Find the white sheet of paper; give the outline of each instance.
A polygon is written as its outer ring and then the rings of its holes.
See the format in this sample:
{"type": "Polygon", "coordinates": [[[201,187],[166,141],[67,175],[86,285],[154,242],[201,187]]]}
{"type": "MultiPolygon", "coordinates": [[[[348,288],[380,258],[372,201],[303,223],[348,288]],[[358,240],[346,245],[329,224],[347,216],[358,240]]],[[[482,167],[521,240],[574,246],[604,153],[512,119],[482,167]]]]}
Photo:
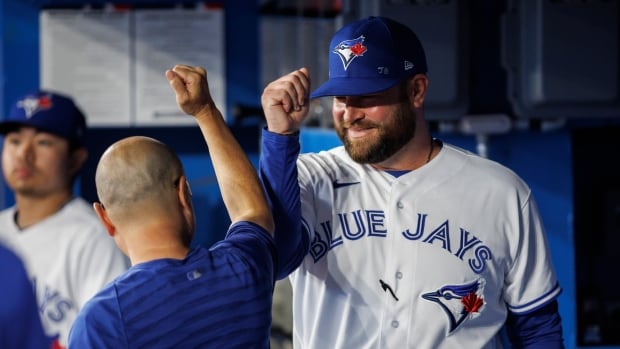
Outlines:
{"type": "Polygon", "coordinates": [[[175,97],[164,75],[165,70],[171,68],[176,64],[183,64],[204,67],[207,71],[209,86],[214,101],[222,113],[226,118],[225,69],[225,38],[224,13],[222,9],[186,9],[136,9],[135,14],[135,39],[136,99],[137,115],[136,124],[142,126],[167,124],[172,125],[196,124],[194,120],[180,111],[176,103],[175,97]]]}
{"type": "Polygon", "coordinates": [[[194,9],[183,8],[163,9],[138,9],[131,11],[117,11],[113,9],[43,9],[40,14],[41,87],[70,95],[86,114],[89,126],[127,127],[132,126],[172,126],[195,125],[195,121],[180,111],[176,103],[175,96],[165,77],[165,70],[171,68],[176,64],[199,65],[207,70],[210,90],[214,101],[226,118],[225,51],[224,9],[198,7],[194,9]]]}
{"type": "Polygon", "coordinates": [[[89,126],[127,126],[131,124],[131,106],[130,63],[131,59],[130,48],[130,13],[102,10],[49,9],[40,11],[40,87],[69,95],[84,112],[89,126]]]}

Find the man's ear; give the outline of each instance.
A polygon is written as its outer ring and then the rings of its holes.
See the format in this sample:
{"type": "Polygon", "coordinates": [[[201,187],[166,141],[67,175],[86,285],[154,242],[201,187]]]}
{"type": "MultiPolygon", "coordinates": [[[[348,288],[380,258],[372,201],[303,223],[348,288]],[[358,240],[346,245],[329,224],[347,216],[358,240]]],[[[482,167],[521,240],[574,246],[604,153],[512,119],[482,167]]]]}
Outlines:
{"type": "Polygon", "coordinates": [[[191,187],[190,186],[189,181],[184,177],[186,176],[183,176],[185,183],[186,184],[189,196],[192,197],[191,187]]]}
{"type": "Polygon", "coordinates": [[[426,94],[429,82],[427,76],[424,74],[416,74],[409,80],[408,87],[409,94],[411,102],[414,108],[422,108],[426,94]]]}
{"type": "Polygon", "coordinates": [[[109,218],[109,217],[103,205],[97,202],[95,202],[94,204],[93,202],[93,207],[96,214],[100,220],[103,224],[109,235],[113,237],[116,233],[116,229],[115,227],[109,218]]]}
{"type": "Polygon", "coordinates": [[[88,150],[84,147],[79,147],[72,152],[70,160],[70,166],[69,170],[71,175],[74,176],[82,167],[86,161],[88,157],[88,150]]]}
{"type": "Polygon", "coordinates": [[[184,174],[180,176],[179,183],[177,190],[177,193],[179,201],[184,208],[192,209],[192,194],[190,186],[188,181],[184,174]]]}

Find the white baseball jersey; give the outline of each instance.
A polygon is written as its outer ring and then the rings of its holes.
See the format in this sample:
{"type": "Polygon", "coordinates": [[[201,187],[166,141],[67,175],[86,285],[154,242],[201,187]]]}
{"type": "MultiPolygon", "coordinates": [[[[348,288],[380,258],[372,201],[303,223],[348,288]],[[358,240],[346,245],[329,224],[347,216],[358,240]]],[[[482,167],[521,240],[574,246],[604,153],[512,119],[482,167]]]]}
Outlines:
{"type": "Polygon", "coordinates": [[[129,261],[119,249],[98,220],[91,205],[81,198],[74,198],[55,214],[32,226],[21,231],[14,222],[15,207],[8,208],[0,212],[0,237],[18,253],[22,258],[34,285],[42,321],[47,335],[54,337],[58,336],[58,343],[66,348],[69,330],[82,305],[106,284],[119,275],[129,267],[129,261]]]}
{"type": "Polygon", "coordinates": [[[301,266],[289,276],[293,287],[294,345],[298,348],[500,348],[501,342],[497,335],[505,320],[508,312],[524,313],[550,302],[561,292],[552,263],[544,231],[534,199],[528,186],[513,172],[497,163],[445,143],[439,154],[428,164],[397,178],[385,172],[352,161],[342,146],[315,154],[301,154],[298,163],[303,221],[310,234],[310,249],[301,266]]]}

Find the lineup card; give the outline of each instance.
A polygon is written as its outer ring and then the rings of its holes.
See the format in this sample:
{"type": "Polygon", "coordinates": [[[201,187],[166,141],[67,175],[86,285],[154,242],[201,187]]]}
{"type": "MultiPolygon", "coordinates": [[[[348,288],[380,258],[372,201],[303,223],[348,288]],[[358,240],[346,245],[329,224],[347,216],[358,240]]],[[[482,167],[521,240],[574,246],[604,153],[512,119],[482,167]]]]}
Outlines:
{"type": "Polygon", "coordinates": [[[94,9],[43,9],[40,14],[40,47],[41,87],[70,95],[84,111],[90,126],[124,127],[129,126],[195,126],[194,120],[179,110],[172,91],[163,72],[176,64],[199,65],[207,70],[212,97],[224,116],[226,115],[225,73],[225,33],[223,9],[217,8],[198,7],[194,9],[183,8],[131,10],[110,8],[94,9]]]}

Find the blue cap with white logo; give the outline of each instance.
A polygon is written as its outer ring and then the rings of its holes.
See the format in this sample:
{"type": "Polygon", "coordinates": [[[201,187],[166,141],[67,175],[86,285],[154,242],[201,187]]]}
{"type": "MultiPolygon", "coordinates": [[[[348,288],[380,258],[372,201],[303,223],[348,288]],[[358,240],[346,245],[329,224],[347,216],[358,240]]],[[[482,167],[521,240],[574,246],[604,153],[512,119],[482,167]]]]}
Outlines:
{"type": "Polygon", "coordinates": [[[12,107],[8,117],[0,122],[0,134],[4,135],[23,126],[33,127],[39,130],[55,134],[68,140],[79,144],[83,144],[83,138],[86,127],[85,117],[81,110],[77,107],[71,98],[57,93],[41,90],[26,95],[19,99],[12,107]]]}
{"type": "Polygon", "coordinates": [[[427,73],[427,66],[424,50],[416,34],[408,27],[400,23],[385,17],[371,16],[351,23],[338,30],[330,42],[329,71],[329,80],[311,93],[310,97],[314,98],[326,96],[352,96],[378,93],[395,85],[404,79],[419,73],[427,73]]]}

